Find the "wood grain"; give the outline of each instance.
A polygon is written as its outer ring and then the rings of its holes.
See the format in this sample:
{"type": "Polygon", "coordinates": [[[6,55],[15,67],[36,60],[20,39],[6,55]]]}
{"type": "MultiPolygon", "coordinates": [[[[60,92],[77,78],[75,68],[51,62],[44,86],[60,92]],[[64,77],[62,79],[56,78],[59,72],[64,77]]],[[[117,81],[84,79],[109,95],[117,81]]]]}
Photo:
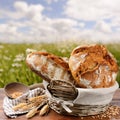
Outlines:
{"type": "MultiPolygon", "coordinates": [[[[48,115],[41,117],[37,115],[29,120],[99,120],[98,118],[96,119],[92,117],[78,117],[66,116],[60,115],[55,112],[51,110],[51,111],[48,115]]],[[[27,118],[25,118],[25,115],[22,115],[16,118],[17,119],[13,119],[6,117],[6,115],[4,113],[2,105],[3,105],[3,100],[5,96],[4,90],[2,89],[0,89],[0,120],[27,120],[27,118]]],[[[118,89],[115,93],[112,101],[111,104],[114,105],[120,106],[120,89],[118,89]]],[[[116,116],[111,118],[112,119],[108,118],[102,119],[103,120],[120,120],[120,112],[119,110],[119,115],[116,116]]]]}

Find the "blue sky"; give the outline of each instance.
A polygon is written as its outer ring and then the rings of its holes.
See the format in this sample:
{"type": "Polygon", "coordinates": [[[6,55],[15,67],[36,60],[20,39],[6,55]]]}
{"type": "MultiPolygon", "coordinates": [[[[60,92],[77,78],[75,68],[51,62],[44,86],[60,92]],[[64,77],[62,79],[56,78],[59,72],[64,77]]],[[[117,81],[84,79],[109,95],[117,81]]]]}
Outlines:
{"type": "Polygon", "coordinates": [[[120,4],[120,0],[107,0],[73,0],[0,0],[0,42],[20,43],[25,42],[29,43],[28,42],[32,43],[35,42],[54,42],[62,40],[86,40],[94,42],[120,42],[120,10],[119,6],[120,4]]]}

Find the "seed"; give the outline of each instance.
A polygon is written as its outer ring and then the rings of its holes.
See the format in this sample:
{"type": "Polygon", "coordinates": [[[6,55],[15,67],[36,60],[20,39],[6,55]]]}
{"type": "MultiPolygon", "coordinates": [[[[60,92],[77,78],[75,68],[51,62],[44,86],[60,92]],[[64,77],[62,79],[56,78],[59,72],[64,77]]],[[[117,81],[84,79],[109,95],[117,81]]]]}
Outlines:
{"type": "Polygon", "coordinates": [[[19,104],[13,107],[13,110],[17,111],[18,110],[23,107],[27,105],[27,103],[19,103],[19,104]]]}
{"type": "Polygon", "coordinates": [[[48,97],[45,95],[41,95],[39,96],[30,98],[29,100],[30,102],[34,102],[38,101],[42,99],[46,99],[48,97]]]}
{"type": "Polygon", "coordinates": [[[26,115],[26,119],[27,117],[28,119],[32,117],[37,113],[38,113],[37,108],[33,108],[33,109],[29,111],[26,115]]]}
{"type": "Polygon", "coordinates": [[[43,107],[40,111],[39,115],[42,116],[46,114],[47,112],[48,114],[49,109],[49,105],[48,104],[44,106],[43,107]]]}
{"type": "Polygon", "coordinates": [[[95,117],[92,116],[93,119],[102,119],[100,120],[105,119],[110,119],[114,116],[115,117],[119,114],[120,108],[120,107],[116,106],[109,106],[107,110],[103,113],[98,115],[93,116],[95,117]]]}

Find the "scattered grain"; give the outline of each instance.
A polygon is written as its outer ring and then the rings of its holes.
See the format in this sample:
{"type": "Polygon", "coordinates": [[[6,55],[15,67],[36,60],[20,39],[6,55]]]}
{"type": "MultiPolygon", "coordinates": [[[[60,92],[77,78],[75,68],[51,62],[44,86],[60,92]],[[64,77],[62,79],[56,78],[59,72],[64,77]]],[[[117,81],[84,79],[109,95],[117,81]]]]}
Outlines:
{"type": "Polygon", "coordinates": [[[120,111],[120,107],[118,106],[109,106],[107,110],[105,110],[107,111],[98,115],[92,116],[90,116],[94,119],[101,120],[109,118],[107,119],[110,119],[118,116],[120,111]]]}

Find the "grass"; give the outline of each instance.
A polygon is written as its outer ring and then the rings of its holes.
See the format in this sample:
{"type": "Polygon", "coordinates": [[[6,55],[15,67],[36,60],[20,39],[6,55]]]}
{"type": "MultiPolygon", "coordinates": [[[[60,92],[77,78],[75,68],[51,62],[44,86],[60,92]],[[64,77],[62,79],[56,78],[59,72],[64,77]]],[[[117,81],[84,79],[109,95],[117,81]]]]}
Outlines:
{"type": "MultiPolygon", "coordinates": [[[[25,62],[26,54],[26,49],[28,48],[42,51],[46,51],[54,54],[60,56],[69,57],[71,52],[73,48],[79,45],[80,44],[72,43],[65,43],[59,44],[61,43],[51,44],[46,44],[40,43],[42,44],[0,44],[0,88],[4,87],[7,83],[18,81],[16,82],[21,82],[27,85],[30,85],[34,83],[42,82],[42,79],[34,73],[27,67],[25,62]]],[[[120,49],[119,51],[120,44],[107,44],[106,46],[109,50],[115,57],[117,60],[119,67],[120,65],[120,49]]],[[[119,82],[120,85],[120,70],[117,77],[117,81],[119,82]]]]}

